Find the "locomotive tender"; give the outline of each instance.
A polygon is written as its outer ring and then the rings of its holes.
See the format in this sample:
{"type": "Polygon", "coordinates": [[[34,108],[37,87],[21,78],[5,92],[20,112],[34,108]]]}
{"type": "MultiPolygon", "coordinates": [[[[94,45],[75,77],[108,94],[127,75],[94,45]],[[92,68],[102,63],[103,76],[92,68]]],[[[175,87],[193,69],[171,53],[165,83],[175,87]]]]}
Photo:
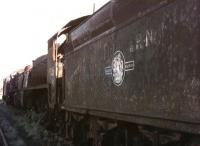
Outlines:
{"type": "Polygon", "coordinates": [[[47,82],[48,106],[50,110],[60,110],[65,113],[66,138],[72,141],[74,145],[144,145],[150,146],[165,145],[199,145],[200,123],[200,60],[198,56],[200,53],[200,1],[196,0],[117,0],[113,0],[105,5],[91,16],[86,16],[72,21],[67,24],[48,41],[47,69],[47,82]],[[61,43],[57,42],[62,35],[66,37],[65,41],[61,43]]]}

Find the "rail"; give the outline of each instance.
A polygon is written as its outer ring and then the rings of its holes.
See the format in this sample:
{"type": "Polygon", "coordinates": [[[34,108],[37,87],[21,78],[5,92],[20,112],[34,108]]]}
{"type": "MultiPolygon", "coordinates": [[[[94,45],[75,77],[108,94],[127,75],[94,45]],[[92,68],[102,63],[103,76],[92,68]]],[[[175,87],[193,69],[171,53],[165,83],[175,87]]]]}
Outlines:
{"type": "Polygon", "coordinates": [[[0,129],[0,146],[8,146],[8,144],[5,137],[3,132],[1,128],[0,129]]]}

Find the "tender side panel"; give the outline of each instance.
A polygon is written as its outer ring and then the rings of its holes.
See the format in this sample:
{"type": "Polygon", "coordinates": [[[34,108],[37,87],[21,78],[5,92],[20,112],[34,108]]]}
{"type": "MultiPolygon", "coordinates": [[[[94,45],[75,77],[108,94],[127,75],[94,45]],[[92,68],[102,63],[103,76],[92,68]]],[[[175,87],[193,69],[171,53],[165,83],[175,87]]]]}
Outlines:
{"type": "Polygon", "coordinates": [[[65,64],[66,72],[66,108],[71,109],[84,109],[92,111],[99,111],[101,116],[106,116],[107,114],[114,115],[113,117],[123,120],[137,121],[137,118],[129,118],[132,116],[144,118],[143,124],[155,125],[155,120],[159,121],[156,126],[166,125],[168,129],[173,126],[175,130],[180,130],[198,133],[200,129],[199,125],[200,121],[200,90],[200,61],[199,57],[200,51],[200,44],[199,40],[200,36],[200,2],[197,0],[178,0],[156,11],[152,12],[145,16],[131,22],[111,33],[105,35],[101,38],[84,46],[78,50],[66,56],[65,64]],[[181,123],[181,126],[174,126],[174,124],[181,123]],[[120,62],[123,67],[120,68],[120,62]],[[197,125],[189,125],[192,123],[197,125]]]}
{"type": "Polygon", "coordinates": [[[33,87],[43,85],[47,83],[47,55],[46,55],[42,56],[42,57],[38,59],[33,62],[33,67],[31,72],[29,81],[30,81],[29,83],[29,87],[33,87]]]}

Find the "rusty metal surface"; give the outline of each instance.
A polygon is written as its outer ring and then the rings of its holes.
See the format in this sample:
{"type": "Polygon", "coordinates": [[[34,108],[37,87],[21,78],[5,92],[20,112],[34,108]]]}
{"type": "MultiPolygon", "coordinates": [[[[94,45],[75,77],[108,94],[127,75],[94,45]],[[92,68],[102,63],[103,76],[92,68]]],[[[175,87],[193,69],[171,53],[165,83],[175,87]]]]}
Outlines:
{"type": "MultiPolygon", "coordinates": [[[[55,48],[56,50],[54,42],[55,40],[53,41],[52,39],[51,43],[49,40],[48,45],[48,56],[47,60],[48,58],[47,65],[47,82],[49,87],[48,88],[48,103],[50,108],[54,108],[56,99],[56,63],[55,48]]],[[[56,40],[56,37],[55,38],[56,40]]]]}
{"type": "Polygon", "coordinates": [[[89,40],[93,37],[94,37],[111,28],[112,27],[113,27],[111,16],[111,7],[110,3],[108,3],[102,8],[98,11],[91,17],[81,25],[80,25],[76,28],[70,33],[70,39],[74,48],[80,45],[89,40]]]}
{"type": "Polygon", "coordinates": [[[23,75],[24,69],[19,69],[17,70],[13,72],[12,72],[10,76],[4,79],[3,86],[3,100],[7,102],[15,105],[19,105],[20,103],[20,102],[22,95],[21,91],[23,87],[23,75]]]}
{"type": "MultiPolygon", "coordinates": [[[[84,45],[76,43],[82,46],[78,49],[74,48],[76,51],[66,54],[65,65],[66,74],[65,79],[65,91],[66,103],[65,107],[79,110],[100,111],[102,116],[106,116],[106,112],[110,113],[111,117],[119,117],[118,119],[124,120],[133,117],[130,121],[134,122],[141,123],[140,117],[144,117],[146,124],[154,126],[156,121],[158,127],[162,127],[166,124],[166,128],[174,127],[175,130],[200,132],[200,115],[198,114],[200,111],[200,60],[198,56],[200,53],[200,44],[199,40],[200,36],[200,2],[197,0],[177,0],[171,3],[163,5],[159,3],[156,3],[161,6],[159,10],[155,5],[150,5],[138,13],[138,15],[134,15],[137,11],[130,17],[126,17],[118,20],[113,17],[116,25],[114,29],[105,33],[94,40],[88,39],[89,42],[84,45]],[[172,124],[178,124],[175,126],[172,124]],[[152,9],[154,7],[157,9],[152,9]]],[[[130,10],[135,5],[130,3],[120,10],[123,17],[123,9],[130,10]]]]}
{"type": "Polygon", "coordinates": [[[48,41],[48,47],[47,66],[47,75],[48,93],[48,101],[49,107],[53,109],[55,107],[56,103],[58,97],[57,96],[61,89],[59,89],[64,87],[56,87],[59,86],[56,82],[57,82],[57,79],[62,77],[61,73],[60,75],[60,70],[61,72],[63,71],[62,66],[58,61],[59,59],[59,53],[63,54],[63,48],[64,44],[60,46],[61,45],[56,44],[57,37],[62,34],[66,34],[71,30],[81,23],[83,21],[88,18],[88,16],[85,16],[72,20],[63,27],[60,32],[55,33],[48,41]]]}
{"type": "Polygon", "coordinates": [[[21,90],[23,87],[23,83],[24,73],[22,73],[18,75],[18,79],[17,82],[18,86],[18,90],[21,90]]]}
{"type": "Polygon", "coordinates": [[[8,92],[10,87],[9,83],[10,85],[10,77],[9,76],[7,77],[3,80],[3,96],[8,96],[8,92]]]}
{"type": "Polygon", "coordinates": [[[26,89],[28,87],[28,83],[29,75],[31,71],[32,67],[33,66],[29,65],[25,67],[24,71],[23,75],[24,73],[23,82],[23,89],[26,89]]]}
{"type": "Polygon", "coordinates": [[[44,55],[40,57],[33,61],[33,66],[30,73],[29,74],[28,83],[28,87],[33,87],[45,84],[47,84],[47,55],[44,55]]]}

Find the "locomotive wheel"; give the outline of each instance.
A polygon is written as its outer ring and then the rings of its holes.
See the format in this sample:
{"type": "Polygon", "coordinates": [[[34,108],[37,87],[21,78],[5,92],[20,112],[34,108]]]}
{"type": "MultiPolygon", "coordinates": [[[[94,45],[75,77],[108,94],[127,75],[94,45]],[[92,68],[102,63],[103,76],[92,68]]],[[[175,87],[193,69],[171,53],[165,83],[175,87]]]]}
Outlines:
{"type": "Polygon", "coordinates": [[[73,134],[72,133],[73,137],[73,142],[75,146],[89,146],[89,142],[87,137],[87,133],[88,129],[87,119],[85,119],[87,118],[83,119],[79,122],[75,121],[73,121],[72,129],[70,129],[74,132],[72,132],[73,134]]]}

